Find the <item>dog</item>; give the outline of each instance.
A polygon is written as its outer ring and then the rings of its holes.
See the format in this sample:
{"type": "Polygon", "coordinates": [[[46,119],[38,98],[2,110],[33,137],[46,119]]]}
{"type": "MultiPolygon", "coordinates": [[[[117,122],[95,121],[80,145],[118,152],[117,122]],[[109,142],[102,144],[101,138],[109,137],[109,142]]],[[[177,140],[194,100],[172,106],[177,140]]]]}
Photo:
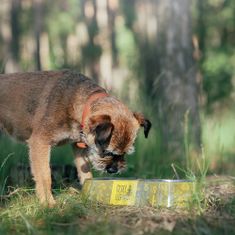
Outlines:
{"type": "Polygon", "coordinates": [[[30,165],[32,174],[36,185],[36,193],[41,203],[51,206],[55,204],[51,189],[50,151],[52,146],[70,143],[72,146],[75,158],[75,163],[81,185],[87,179],[92,178],[89,162],[91,162],[94,168],[101,171],[106,171],[109,173],[116,173],[120,172],[124,169],[126,164],[124,155],[132,153],[134,149],[133,145],[139,128],[143,126],[146,139],[151,127],[151,122],[140,113],[133,113],[120,101],[107,93],[103,88],[99,86],[91,79],[75,71],[65,70],[60,71],[50,71],[4,74],[0,75],[0,129],[19,140],[27,143],[29,148],[30,165]]]}

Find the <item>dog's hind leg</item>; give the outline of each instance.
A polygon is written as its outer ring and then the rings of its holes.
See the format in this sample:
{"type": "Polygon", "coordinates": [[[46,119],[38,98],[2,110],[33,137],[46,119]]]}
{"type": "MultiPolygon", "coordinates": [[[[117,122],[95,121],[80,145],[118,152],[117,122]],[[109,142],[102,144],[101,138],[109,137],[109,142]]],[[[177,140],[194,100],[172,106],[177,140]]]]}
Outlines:
{"type": "Polygon", "coordinates": [[[75,160],[75,162],[74,160],[77,169],[78,177],[80,181],[80,184],[83,185],[83,184],[86,179],[90,179],[92,178],[92,174],[89,163],[86,159],[87,155],[87,151],[86,149],[82,149],[77,147],[75,143],[73,146],[72,144],[75,160]]]}
{"type": "Polygon", "coordinates": [[[33,175],[36,185],[36,193],[41,203],[50,206],[50,207],[54,205],[55,201],[52,195],[51,188],[51,172],[49,163],[50,159],[50,154],[51,146],[39,136],[32,135],[28,141],[29,147],[30,163],[31,167],[31,171],[33,175]]]}

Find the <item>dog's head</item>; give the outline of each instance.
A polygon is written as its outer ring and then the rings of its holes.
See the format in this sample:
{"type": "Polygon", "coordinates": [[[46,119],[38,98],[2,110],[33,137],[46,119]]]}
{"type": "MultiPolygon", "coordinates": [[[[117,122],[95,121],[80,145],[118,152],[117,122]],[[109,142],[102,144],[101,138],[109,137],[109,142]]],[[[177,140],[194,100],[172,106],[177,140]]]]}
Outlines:
{"type": "Polygon", "coordinates": [[[90,135],[92,143],[90,146],[90,159],[95,169],[103,171],[107,171],[109,173],[117,173],[125,169],[126,164],[125,159],[125,155],[133,153],[134,149],[134,142],[136,138],[137,133],[140,127],[143,127],[145,136],[147,139],[151,125],[150,121],[144,118],[143,114],[128,112],[130,113],[122,113],[118,115],[107,115],[101,114],[90,117],[89,122],[90,135]]]}

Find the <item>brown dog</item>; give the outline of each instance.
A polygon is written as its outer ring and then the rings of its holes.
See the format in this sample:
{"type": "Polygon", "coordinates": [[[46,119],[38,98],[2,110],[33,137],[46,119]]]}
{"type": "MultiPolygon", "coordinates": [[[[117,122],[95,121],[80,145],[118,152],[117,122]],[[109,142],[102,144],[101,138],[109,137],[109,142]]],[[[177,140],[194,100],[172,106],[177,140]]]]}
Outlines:
{"type": "Polygon", "coordinates": [[[90,79],[81,74],[67,70],[58,72],[43,72],[21,73],[4,75],[0,75],[0,127],[5,131],[19,140],[28,142],[31,168],[36,184],[36,192],[39,198],[40,202],[52,205],[55,203],[51,191],[51,174],[49,165],[50,151],[52,146],[71,142],[75,155],[75,161],[81,184],[83,184],[84,180],[92,177],[89,167],[88,160],[92,163],[95,169],[115,173],[120,171],[125,168],[125,162],[124,155],[133,152],[133,144],[140,126],[144,127],[145,136],[147,136],[152,124],[140,114],[133,113],[123,104],[115,98],[107,94],[105,90],[97,85],[90,79]]]}

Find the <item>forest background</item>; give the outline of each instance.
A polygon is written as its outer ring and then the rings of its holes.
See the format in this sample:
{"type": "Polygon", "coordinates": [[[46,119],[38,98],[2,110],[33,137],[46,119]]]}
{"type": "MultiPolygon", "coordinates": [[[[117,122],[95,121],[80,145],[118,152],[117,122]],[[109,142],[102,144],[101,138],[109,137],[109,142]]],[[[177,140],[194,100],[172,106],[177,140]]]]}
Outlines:
{"type": "MultiPolygon", "coordinates": [[[[188,170],[194,168],[198,159],[203,158],[208,165],[208,174],[225,174],[234,175],[235,155],[235,92],[234,88],[235,78],[235,2],[231,0],[176,0],[172,1],[156,0],[101,0],[66,0],[34,0],[1,0],[0,15],[0,73],[22,72],[40,70],[58,70],[67,68],[77,70],[96,80],[99,84],[105,87],[111,94],[115,95],[136,111],[142,112],[154,123],[149,138],[145,140],[142,133],[138,136],[135,154],[128,158],[129,163],[127,171],[121,176],[127,176],[147,178],[165,177],[176,178],[175,166],[188,170]]],[[[28,165],[27,147],[12,140],[1,134],[0,145],[0,162],[7,162],[1,172],[1,180],[5,181],[10,171],[15,164],[28,165]]],[[[52,164],[72,164],[73,158],[69,146],[53,149],[52,164]]],[[[185,171],[178,170],[178,174],[185,176],[185,171]]]]}

